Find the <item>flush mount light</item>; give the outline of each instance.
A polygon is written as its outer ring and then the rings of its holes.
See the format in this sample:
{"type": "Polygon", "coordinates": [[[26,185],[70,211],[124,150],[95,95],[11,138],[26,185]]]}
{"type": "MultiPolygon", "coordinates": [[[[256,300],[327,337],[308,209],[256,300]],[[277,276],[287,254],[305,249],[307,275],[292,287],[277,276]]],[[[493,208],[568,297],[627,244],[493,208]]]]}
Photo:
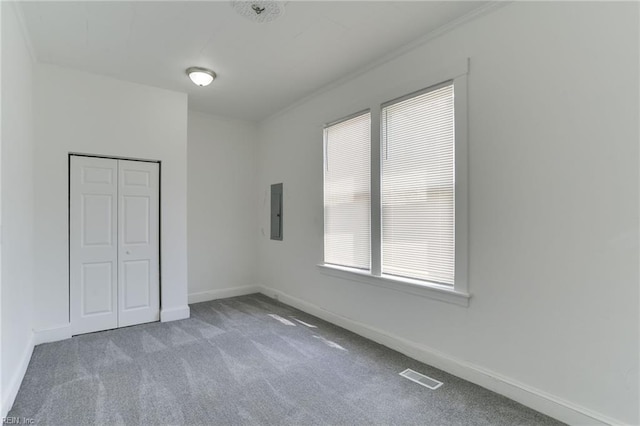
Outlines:
{"type": "Polygon", "coordinates": [[[231,4],[235,11],[242,16],[254,22],[263,23],[270,22],[282,16],[284,12],[284,6],[285,2],[281,1],[267,0],[256,0],[252,1],[238,0],[232,0],[231,4]]]}
{"type": "Polygon", "coordinates": [[[205,68],[197,67],[190,67],[185,71],[193,83],[199,86],[203,87],[209,85],[216,77],[216,73],[211,70],[205,68]]]}

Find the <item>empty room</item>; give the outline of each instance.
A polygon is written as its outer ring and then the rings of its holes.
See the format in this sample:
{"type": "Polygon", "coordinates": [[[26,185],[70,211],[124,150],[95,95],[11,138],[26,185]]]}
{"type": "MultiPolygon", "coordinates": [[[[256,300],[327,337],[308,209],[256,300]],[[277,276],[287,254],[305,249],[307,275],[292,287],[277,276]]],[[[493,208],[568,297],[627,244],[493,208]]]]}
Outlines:
{"type": "Polygon", "coordinates": [[[640,425],[640,3],[633,1],[222,1],[1,1],[0,110],[0,400],[3,425],[640,425]]]}

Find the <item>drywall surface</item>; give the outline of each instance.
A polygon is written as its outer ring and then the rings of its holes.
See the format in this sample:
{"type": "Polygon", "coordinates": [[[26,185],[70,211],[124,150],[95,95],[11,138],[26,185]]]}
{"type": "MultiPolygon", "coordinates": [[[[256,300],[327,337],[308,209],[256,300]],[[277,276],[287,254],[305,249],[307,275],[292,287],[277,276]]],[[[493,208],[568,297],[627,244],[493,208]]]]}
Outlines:
{"type": "Polygon", "coordinates": [[[188,248],[189,295],[194,302],[213,298],[221,292],[232,288],[255,285],[257,281],[257,252],[258,230],[255,213],[258,206],[255,195],[257,125],[248,122],[225,119],[189,110],[188,126],[188,248]]]}
{"type": "Polygon", "coordinates": [[[37,65],[36,70],[36,153],[35,157],[36,203],[36,330],[49,330],[69,324],[68,222],[68,156],[69,152],[161,161],[161,316],[188,316],[187,297],[187,160],[187,95],[48,65],[37,65]]]}
{"type": "Polygon", "coordinates": [[[260,276],[264,285],[340,316],[471,364],[596,417],[618,423],[638,424],[639,302],[638,240],[639,207],[638,144],[638,75],[638,3],[514,2],[458,27],[402,55],[318,95],[260,124],[258,196],[266,199],[270,183],[284,182],[286,226],[284,242],[268,239],[268,203],[260,208],[260,276]],[[324,274],[316,265],[323,260],[323,124],[424,87],[450,65],[470,57],[468,81],[469,151],[469,289],[473,296],[467,308],[324,274]]]}
{"type": "Polygon", "coordinates": [[[34,142],[33,138],[32,79],[33,64],[13,4],[4,1],[0,6],[2,13],[2,42],[1,46],[2,62],[2,112],[1,155],[2,241],[1,302],[1,382],[0,395],[2,403],[1,417],[4,417],[12,404],[25,371],[33,346],[32,342],[34,274],[34,199],[33,162],[34,142]]]}

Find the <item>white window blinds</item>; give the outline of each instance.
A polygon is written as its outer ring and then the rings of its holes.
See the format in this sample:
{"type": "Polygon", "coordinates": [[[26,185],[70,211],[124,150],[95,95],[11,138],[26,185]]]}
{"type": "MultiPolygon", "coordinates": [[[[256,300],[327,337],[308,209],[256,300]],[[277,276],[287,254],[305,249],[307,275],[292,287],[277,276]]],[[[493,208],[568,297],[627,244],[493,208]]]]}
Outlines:
{"type": "Polygon", "coordinates": [[[382,168],[381,189],[382,219],[382,273],[450,285],[454,285],[454,186],[454,85],[450,82],[423,93],[385,106],[382,111],[382,168]]]}
{"type": "Polygon", "coordinates": [[[370,113],[368,112],[329,126],[324,129],[325,147],[324,195],[324,251],[325,263],[368,270],[370,269],[370,113]]]}

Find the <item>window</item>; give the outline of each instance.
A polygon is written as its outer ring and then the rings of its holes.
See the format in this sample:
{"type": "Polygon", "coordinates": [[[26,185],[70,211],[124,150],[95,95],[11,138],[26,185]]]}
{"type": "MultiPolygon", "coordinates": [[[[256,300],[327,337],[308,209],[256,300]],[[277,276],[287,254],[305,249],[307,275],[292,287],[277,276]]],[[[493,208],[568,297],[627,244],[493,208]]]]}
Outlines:
{"type": "Polygon", "coordinates": [[[467,306],[469,297],[467,290],[467,204],[466,79],[468,63],[467,67],[455,77],[388,102],[378,101],[379,107],[325,126],[324,134],[325,150],[324,203],[325,237],[323,272],[342,278],[351,279],[467,306]]]}
{"type": "Polygon", "coordinates": [[[381,187],[382,223],[382,273],[454,286],[454,280],[454,128],[454,85],[449,81],[443,86],[384,106],[382,110],[382,141],[383,145],[381,187]]]}
{"type": "Polygon", "coordinates": [[[324,237],[325,263],[367,270],[370,269],[370,157],[370,130],[371,126],[370,113],[366,112],[345,120],[326,126],[324,131],[325,149],[324,192],[324,216],[325,230],[324,237]]]}

